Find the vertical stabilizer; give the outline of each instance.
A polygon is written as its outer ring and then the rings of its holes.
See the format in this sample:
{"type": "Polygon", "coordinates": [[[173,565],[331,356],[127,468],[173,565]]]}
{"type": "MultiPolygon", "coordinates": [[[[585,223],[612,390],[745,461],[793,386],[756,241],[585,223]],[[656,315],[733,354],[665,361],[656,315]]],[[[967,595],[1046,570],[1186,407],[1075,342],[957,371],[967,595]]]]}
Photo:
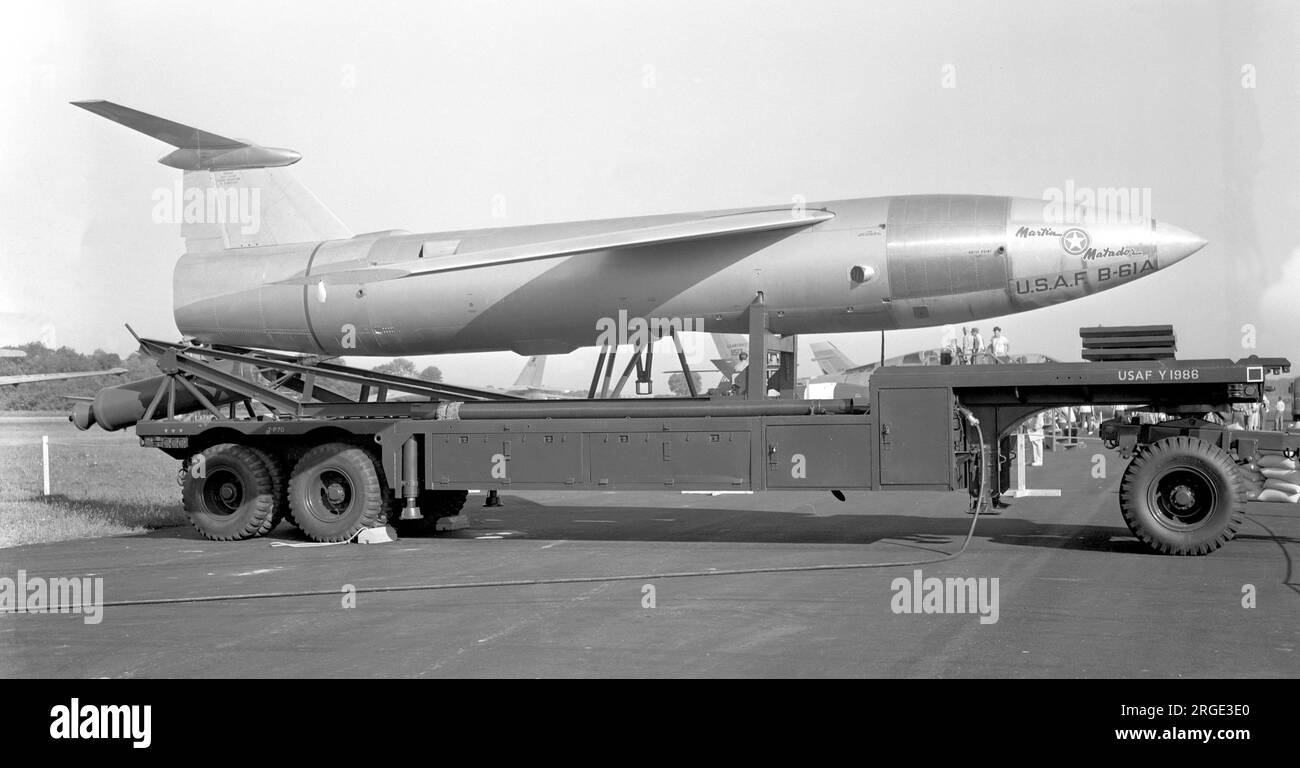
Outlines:
{"type": "Polygon", "coordinates": [[[103,100],[76,102],[72,104],[174,146],[176,150],[160,159],[160,163],[184,171],[183,178],[170,190],[159,190],[154,194],[155,215],[162,221],[180,221],[188,253],[348,238],[352,236],[348,228],[285,168],[302,158],[293,150],[261,146],[247,141],[228,138],[103,100]]]}
{"type": "Polygon", "coordinates": [[[353,236],[346,226],[285,168],[254,168],[222,171],[185,170],[183,182],[182,232],[188,253],[247,247],[344,239],[353,236]],[[201,216],[190,215],[199,206],[203,207],[201,216]]]}
{"type": "Polygon", "coordinates": [[[514,384],[514,388],[521,389],[541,389],[546,360],[546,356],[531,356],[527,361],[514,384]]]}
{"type": "Polygon", "coordinates": [[[815,361],[824,375],[839,374],[856,367],[852,361],[831,342],[813,342],[811,346],[815,361]]]}

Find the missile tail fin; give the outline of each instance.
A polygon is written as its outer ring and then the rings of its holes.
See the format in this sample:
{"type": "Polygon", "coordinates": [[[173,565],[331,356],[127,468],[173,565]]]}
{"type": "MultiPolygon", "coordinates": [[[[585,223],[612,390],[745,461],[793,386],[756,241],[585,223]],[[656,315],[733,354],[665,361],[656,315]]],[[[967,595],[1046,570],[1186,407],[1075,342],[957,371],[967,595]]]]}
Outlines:
{"type": "Polygon", "coordinates": [[[162,221],[180,221],[188,253],[349,238],[353,233],[285,168],[302,158],[297,151],[263,146],[211,133],[107,101],[97,100],[72,102],[80,107],[177,148],[158,162],[184,171],[182,183],[171,190],[160,190],[154,195],[155,217],[162,221]]]}
{"type": "Polygon", "coordinates": [[[300,183],[287,168],[258,168],[253,169],[222,171],[195,170],[184,172],[183,193],[186,199],[180,219],[187,253],[206,252],[260,246],[323,241],[350,238],[352,233],[312,192],[300,183]],[[191,216],[186,213],[191,205],[202,206],[203,216],[191,216]]]}

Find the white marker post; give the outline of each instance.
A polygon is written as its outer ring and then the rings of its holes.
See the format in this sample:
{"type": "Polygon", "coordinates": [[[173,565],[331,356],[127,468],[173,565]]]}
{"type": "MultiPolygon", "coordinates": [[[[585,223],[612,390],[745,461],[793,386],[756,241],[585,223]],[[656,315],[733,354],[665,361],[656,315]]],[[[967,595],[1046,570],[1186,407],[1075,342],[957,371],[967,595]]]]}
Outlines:
{"type": "Polygon", "coordinates": [[[49,440],[48,435],[42,435],[42,442],[43,478],[43,496],[49,496],[51,492],[50,485],[49,446],[49,440]]]}
{"type": "Polygon", "coordinates": [[[1058,489],[1027,489],[1025,476],[1026,470],[1025,457],[1025,436],[1023,431],[1018,431],[1016,437],[1016,472],[1017,478],[1016,487],[1010,493],[1014,498],[1035,497],[1060,497],[1062,492],[1058,489]]]}

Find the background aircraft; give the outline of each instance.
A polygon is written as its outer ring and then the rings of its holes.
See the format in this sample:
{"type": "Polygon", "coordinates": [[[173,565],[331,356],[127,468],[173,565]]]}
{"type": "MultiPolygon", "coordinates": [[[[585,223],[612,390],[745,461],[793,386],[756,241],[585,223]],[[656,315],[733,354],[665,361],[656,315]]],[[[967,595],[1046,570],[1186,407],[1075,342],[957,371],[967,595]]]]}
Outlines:
{"type": "Polygon", "coordinates": [[[547,357],[542,355],[536,355],[528,358],[523,368],[513,384],[504,390],[506,394],[529,399],[561,399],[586,397],[587,390],[568,389],[543,386],[543,380],[547,357]]]}
{"type": "Polygon", "coordinates": [[[718,356],[710,361],[722,375],[724,379],[730,380],[734,375],[741,361],[739,356],[743,353],[748,357],[748,336],[741,334],[729,334],[715,333],[711,335],[716,347],[718,356]]]}
{"type": "MultiPolygon", "coordinates": [[[[127,369],[118,367],[110,369],[90,371],[41,373],[0,375],[0,386],[11,386],[40,382],[57,381],[95,376],[118,375],[128,373],[127,369]]],[[[21,350],[3,347],[0,351],[0,358],[26,358],[26,353],[21,350]]]]}
{"type": "MultiPolygon", "coordinates": [[[[868,385],[871,374],[881,366],[880,361],[857,366],[831,342],[814,342],[811,346],[814,353],[814,359],[822,371],[822,375],[804,380],[804,397],[810,399],[862,397],[868,394],[868,385]]],[[[932,348],[886,359],[883,364],[889,366],[941,365],[943,348],[932,348]]],[[[985,353],[975,357],[975,364],[1034,363],[1055,362],[1051,357],[1036,352],[1013,355],[1001,360],[989,354],[985,353]]]]}

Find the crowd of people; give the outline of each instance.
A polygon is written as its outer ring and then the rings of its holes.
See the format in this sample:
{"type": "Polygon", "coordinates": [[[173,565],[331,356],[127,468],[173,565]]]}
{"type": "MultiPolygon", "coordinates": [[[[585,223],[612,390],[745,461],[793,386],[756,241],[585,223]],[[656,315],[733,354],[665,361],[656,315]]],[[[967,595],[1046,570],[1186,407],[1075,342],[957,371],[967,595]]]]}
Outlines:
{"type": "Polygon", "coordinates": [[[986,340],[978,327],[961,327],[961,338],[953,337],[949,338],[943,352],[943,364],[972,364],[982,362],[1010,362],[1010,341],[1003,333],[1001,327],[994,327],[992,337],[986,340]]]}
{"type": "Polygon", "coordinates": [[[1284,396],[1279,396],[1274,402],[1269,397],[1259,402],[1235,404],[1232,409],[1228,426],[1252,430],[1271,429],[1282,431],[1292,422],[1291,410],[1284,396]]]}
{"type": "MultiPolygon", "coordinates": [[[[1113,418],[1124,419],[1129,409],[1123,405],[1100,405],[1085,404],[1075,407],[1062,407],[1043,411],[1028,419],[1021,427],[1029,440],[1033,457],[1032,466],[1042,466],[1044,438],[1048,433],[1071,443],[1081,436],[1096,436],[1102,421],[1113,418]]],[[[1209,419],[1235,429],[1284,431],[1293,424],[1290,404],[1281,396],[1274,400],[1267,399],[1254,403],[1240,403],[1233,406],[1230,412],[1209,414],[1209,419]]],[[[1178,417],[1154,411],[1138,410],[1134,414],[1140,424],[1154,424],[1178,417]]]]}

